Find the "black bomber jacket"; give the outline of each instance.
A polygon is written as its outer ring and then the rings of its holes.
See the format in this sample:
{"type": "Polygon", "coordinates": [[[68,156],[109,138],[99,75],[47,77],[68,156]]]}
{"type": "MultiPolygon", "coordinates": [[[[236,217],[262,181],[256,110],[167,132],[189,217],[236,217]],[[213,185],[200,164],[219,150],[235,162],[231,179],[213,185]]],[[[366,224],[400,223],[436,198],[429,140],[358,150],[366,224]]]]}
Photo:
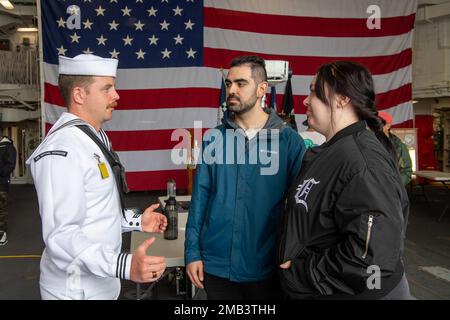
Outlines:
{"type": "Polygon", "coordinates": [[[390,292],[399,282],[404,272],[401,257],[403,251],[406,223],[409,212],[409,204],[406,191],[401,182],[398,170],[394,161],[372,131],[368,130],[364,121],[360,121],[338,132],[332,139],[321,146],[310,149],[305,155],[300,172],[289,191],[286,206],[286,212],[280,236],[279,249],[279,264],[289,260],[293,263],[289,269],[280,269],[282,287],[289,297],[295,299],[310,298],[327,299],[378,299],[390,292]]]}

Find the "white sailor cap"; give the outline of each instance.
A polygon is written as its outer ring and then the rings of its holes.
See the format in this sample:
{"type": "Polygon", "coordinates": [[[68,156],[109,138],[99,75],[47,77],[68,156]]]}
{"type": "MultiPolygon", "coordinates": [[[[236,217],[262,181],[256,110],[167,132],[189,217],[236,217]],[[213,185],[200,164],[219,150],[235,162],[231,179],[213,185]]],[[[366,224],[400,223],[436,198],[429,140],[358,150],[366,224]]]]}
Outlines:
{"type": "Polygon", "coordinates": [[[104,58],[91,54],[81,54],[71,58],[63,56],[59,56],[59,75],[75,75],[98,76],[105,76],[116,77],[116,74],[118,62],[118,59],[104,58]]]}

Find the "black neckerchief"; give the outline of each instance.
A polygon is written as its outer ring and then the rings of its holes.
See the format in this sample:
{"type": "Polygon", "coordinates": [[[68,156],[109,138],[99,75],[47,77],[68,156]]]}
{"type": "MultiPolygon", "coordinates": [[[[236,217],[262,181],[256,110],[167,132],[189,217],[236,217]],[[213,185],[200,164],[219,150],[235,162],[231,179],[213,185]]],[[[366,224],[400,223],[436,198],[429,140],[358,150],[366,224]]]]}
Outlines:
{"type": "Polygon", "coordinates": [[[97,144],[108,161],[112,169],[119,194],[122,212],[125,219],[126,220],[124,200],[123,195],[129,192],[126,180],[125,174],[125,170],[119,159],[118,155],[111,149],[107,148],[103,142],[99,138],[89,127],[88,125],[74,125],[82,131],[88,136],[97,144]]]}

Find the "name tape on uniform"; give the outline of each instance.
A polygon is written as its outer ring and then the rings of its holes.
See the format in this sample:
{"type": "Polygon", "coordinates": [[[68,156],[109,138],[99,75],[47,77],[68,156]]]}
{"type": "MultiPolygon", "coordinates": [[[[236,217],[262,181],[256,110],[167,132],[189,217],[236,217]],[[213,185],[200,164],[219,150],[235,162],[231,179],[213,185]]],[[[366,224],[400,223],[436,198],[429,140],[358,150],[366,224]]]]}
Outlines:
{"type": "Polygon", "coordinates": [[[69,152],[59,150],[55,150],[53,151],[47,151],[40,154],[35,157],[34,156],[34,161],[36,162],[43,158],[43,157],[51,155],[54,155],[66,157],[68,153],[69,152]]]}

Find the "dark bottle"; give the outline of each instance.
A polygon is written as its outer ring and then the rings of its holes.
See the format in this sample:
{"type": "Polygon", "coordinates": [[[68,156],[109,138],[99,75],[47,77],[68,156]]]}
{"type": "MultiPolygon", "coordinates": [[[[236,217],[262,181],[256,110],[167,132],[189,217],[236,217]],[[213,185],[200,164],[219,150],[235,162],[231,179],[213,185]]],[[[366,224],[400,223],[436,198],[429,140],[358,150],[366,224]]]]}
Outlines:
{"type": "Polygon", "coordinates": [[[174,240],[178,238],[178,208],[175,196],[176,196],[176,191],[175,181],[171,180],[167,183],[168,196],[168,200],[166,200],[166,205],[164,211],[168,221],[168,225],[164,233],[164,238],[168,240],[174,240]]]}

